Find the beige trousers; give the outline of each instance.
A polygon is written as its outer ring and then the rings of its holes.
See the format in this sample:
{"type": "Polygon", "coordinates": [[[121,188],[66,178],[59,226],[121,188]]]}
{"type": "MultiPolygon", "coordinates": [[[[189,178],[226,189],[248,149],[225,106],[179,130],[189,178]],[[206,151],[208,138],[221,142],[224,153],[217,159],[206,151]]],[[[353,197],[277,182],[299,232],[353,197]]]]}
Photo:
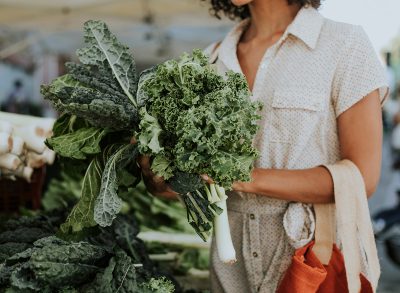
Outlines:
{"type": "Polygon", "coordinates": [[[290,264],[295,249],[290,245],[283,226],[283,217],[288,205],[286,201],[277,200],[261,196],[246,194],[242,197],[236,193],[230,193],[228,200],[228,214],[233,242],[237,256],[237,262],[233,265],[224,264],[219,260],[217,251],[214,240],[212,243],[211,250],[211,293],[253,293],[257,292],[266,293],[274,293],[280,281],[290,264]]]}

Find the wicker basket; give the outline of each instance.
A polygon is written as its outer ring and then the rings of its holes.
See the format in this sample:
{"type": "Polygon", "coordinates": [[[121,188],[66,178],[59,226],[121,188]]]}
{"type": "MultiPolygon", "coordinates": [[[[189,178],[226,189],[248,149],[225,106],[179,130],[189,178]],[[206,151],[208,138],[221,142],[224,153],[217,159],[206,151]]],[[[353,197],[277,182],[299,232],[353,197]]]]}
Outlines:
{"type": "Polygon", "coordinates": [[[40,208],[41,197],[46,171],[46,166],[34,170],[30,184],[24,180],[19,178],[16,180],[4,179],[0,179],[0,213],[14,213],[19,211],[20,207],[23,207],[35,210],[40,208]]]}

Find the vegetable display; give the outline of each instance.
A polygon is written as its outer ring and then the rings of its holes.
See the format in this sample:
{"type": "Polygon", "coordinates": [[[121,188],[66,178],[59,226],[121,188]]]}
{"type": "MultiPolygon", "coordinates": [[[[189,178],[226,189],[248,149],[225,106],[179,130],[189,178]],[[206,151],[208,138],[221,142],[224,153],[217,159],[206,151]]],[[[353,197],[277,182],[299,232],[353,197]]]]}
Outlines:
{"type": "Polygon", "coordinates": [[[53,136],[47,140],[47,145],[74,166],[84,170],[83,181],[80,199],[61,228],[64,233],[78,232],[97,225],[104,227],[110,226],[122,208],[121,194],[127,190],[135,188],[140,178],[140,170],[136,163],[136,157],[140,154],[149,155],[152,159],[151,168],[156,174],[164,177],[179,194],[186,208],[187,221],[205,241],[214,226],[219,256],[225,263],[235,262],[235,254],[231,240],[228,222],[225,190],[230,188],[234,181],[248,181],[257,152],[251,145],[258,128],[260,103],[250,101],[250,93],[245,78],[240,74],[229,72],[223,77],[208,63],[208,58],[199,50],[194,50],[192,55],[183,54],[178,60],[170,60],[137,74],[134,60],[127,46],[121,44],[102,21],[87,21],[84,26],[86,47],[77,51],[81,64],[69,63],[67,74],[42,87],[42,94],[63,114],[54,125],[53,136]],[[200,174],[208,174],[216,184],[207,185],[201,179],[200,174]],[[133,180],[128,184],[122,179],[127,172],[135,175],[138,180],[133,180]]]}
{"type": "Polygon", "coordinates": [[[55,153],[45,146],[44,140],[51,135],[54,119],[50,118],[43,118],[4,112],[0,112],[0,177],[15,179],[15,177],[21,177],[30,183],[34,168],[39,168],[46,164],[53,164],[55,157],[55,153]]]}
{"type": "Polygon", "coordinates": [[[72,292],[76,293],[85,292],[105,292],[170,293],[175,292],[174,284],[167,277],[155,272],[145,250],[142,242],[136,236],[138,230],[132,217],[119,216],[111,227],[101,229],[99,234],[88,236],[80,242],[63,240],[54,236],[54,219],[43,216],[38,217],[13,219],[2,224],[0,228],[0,250],[8,255],[0,254],[0,292],[24,292],[28,293],[41,292],[72,292]],[[18,232],[24,228],[24,234],[18,232]]]}

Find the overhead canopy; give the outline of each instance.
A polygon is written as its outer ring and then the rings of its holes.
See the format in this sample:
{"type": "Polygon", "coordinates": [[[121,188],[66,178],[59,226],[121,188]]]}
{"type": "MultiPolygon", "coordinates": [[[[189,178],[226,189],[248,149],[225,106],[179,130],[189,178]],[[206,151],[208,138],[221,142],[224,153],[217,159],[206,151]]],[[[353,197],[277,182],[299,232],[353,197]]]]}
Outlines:
{"type": "MultiPolygon", "coordinates": [[[[208,12],[208,6],[200,0],[0,0],[0,29],[10,31],[23,31],[28,32],[24,38],[15,44],[11,44],[11,52],[33,44],[38,45],[47,52],[52,52],[69,54],[81,45],[83,23],[89,19],[100,19],[105,21],[121,40],[133,48],[142,59],[149,63],[156,62],[167,57],[174,56],[195,47],[203,47],[207,44],[221,38],[231,24],[227,21],[219,21],[210,16],[208,12]]],[[[0,59],[10,53],[10,48],[2,47],[0,51],[0,59]]]]}

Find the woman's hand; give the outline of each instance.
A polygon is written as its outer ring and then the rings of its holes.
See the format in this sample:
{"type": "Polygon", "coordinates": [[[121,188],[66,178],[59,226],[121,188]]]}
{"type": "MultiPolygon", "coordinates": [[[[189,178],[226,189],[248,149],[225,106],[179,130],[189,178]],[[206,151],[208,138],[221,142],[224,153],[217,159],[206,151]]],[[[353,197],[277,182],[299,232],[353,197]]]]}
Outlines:
{"type": "Polygon", "coordinates": [[[151,194],[169,199],[177,199],[178,193],[172,190],[172,189],[165,181],[162,177],[155,175],[152,171],[150,167],[150,157],[144,155],[139,157],[137,161],[141,167],[142,171],[143,177],[144,182],[148,190],[151,194]]]}

